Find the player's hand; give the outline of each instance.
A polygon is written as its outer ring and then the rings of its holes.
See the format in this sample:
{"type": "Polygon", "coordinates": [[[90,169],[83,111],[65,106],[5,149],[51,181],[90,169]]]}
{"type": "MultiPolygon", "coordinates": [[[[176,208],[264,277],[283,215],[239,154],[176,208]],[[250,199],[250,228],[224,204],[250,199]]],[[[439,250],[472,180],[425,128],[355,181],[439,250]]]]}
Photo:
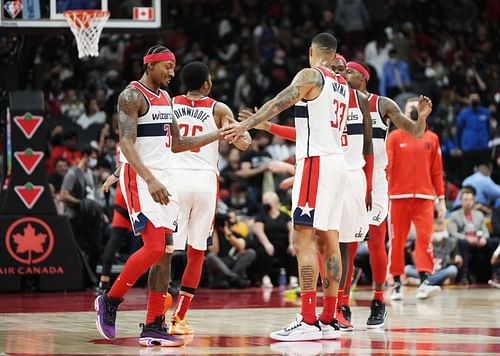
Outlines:
{"type": "Polygon", "coordinates": [[[274,246],[269,242],[264,245],[264,248],[266,252],[269,256],[274,256],[275,250],[274,246]]]}
{"type": "Polygon", "coordinates": [[[446,204],[444,199],[439,199],[437,210],[437,215],[438,219],[442,219],[445,217],[446,211],[446,204]]]}
{"type": "Polygon", "coordinates": [[[112,174],[110,174],[103,184],[102,189],[102,191],[107,192],[109,191],[110,187],[114,185],[119,179],[112,174]]]}
{"type": "Polygon", "coordinates": [[[223,138],[231,144],[236,140],[237,140],[239,136],[243,135],[243,134],[246,130],[243,128],[241,124],[237,123],[233,123],[223,128],[223,138]]]}
{"type": "Polygon", "coordinates": [[[485,237],[482,237],[478,239],[477,245],[480,247],[484,247],[487,243],[487,241],[485,237]]]}
{"type": "Polygon", "coordinates": [[[366,205],[367,211],[371,211],[372,209],[372,193],[371,191],[366,193],[366,205]]]}
{"type": "Polygon", "coordinates": [[[151,195],[154,201],[162,205],[166,205],[168,204],[170,200],[169,198],[171,195],[165,186],[155,178],[154,178],[149,182],[147,183],[149,192],[151,195]]]}
{"type": "Polygon", "coordinates": [[[432,111],[432,104],[433,106],[431,99],[426,96],[420,95],[418,102],[417,108],[418,114],[418,120],[423,120],[425,121],[432,111]]]}
{"type": "Polygon", "coordinates": [[[293,185],[294,181],[294,177],[293,176],[285,179],[279,184],[279,188],[283,190],[287,190],[291,188],[293,185]]]}

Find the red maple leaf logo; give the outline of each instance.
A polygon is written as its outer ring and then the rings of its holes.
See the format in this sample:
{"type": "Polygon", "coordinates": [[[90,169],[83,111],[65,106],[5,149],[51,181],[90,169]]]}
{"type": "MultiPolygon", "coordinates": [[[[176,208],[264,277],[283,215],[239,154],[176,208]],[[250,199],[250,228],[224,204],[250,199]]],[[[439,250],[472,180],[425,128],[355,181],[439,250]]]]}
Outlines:
{"type": "Polygon", "coordinates": [[[28,252],[29,256],[28,259],[30,264],[32,257],[32,252],[39,253],[43,253],[44,251],[43,245],[48,235],[40,233],[38,235],[32,225],[29,222],[24,229],[24,234],[17,233],[13,235],[13,241],[17,244],[16,253],[20,254],[28,252]]]}

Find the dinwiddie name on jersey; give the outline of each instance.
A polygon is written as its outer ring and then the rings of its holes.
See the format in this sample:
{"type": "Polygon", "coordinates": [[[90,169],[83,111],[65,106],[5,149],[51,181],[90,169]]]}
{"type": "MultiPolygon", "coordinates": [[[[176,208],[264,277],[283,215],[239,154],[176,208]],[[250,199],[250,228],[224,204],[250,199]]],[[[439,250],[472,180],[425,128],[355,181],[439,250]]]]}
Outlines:
{"type": "Polygon", "coordinates": [[[333,89],[334,91],[340,93],[344,98],[346,95],[346,86],[339,83],[335,81],[332,82],[333,89]]]}
{"type": "Polygon", "coordinates": [[[187,116],[196,119],[200,120],[202,122],[206,121],[210,116],[208,113],[203,111],[196,108],[184,107],[177,109],[174,110],[174,114],[176,118],[184,117],[187,116]]]}
{"type": "Polygon", "coordinates": [[[171,122],[172,120],[172,115],[171,113],[161,112],[155,112],[157,113],[152,113],[152,120],[164,120],[168,122],[171,122]]]}

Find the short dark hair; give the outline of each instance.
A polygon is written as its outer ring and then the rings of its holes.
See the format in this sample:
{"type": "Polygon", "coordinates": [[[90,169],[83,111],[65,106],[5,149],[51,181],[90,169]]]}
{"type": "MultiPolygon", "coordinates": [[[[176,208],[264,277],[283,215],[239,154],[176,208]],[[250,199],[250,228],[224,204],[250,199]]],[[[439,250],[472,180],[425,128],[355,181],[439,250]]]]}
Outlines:
{"type": "Polygon", "coordinates": [[[188,91],[196,90],[200,89],[205,81],[208,81],[209,77],[209,71],[208,66],[204,63],[199,61],[195,61],[187,64],[183,67],[181,74],[181,79],[183,84],[188,91]]]}
{"type": "Polygon", "coordinates": [[[476,196],[476,189],[472,186],[468,185],[463,187],[462,188],[460,192],[462,196],[464,194],[469,194],[469,193],[473,195],[474,196],[476,196]]]}
{"type": "Polygon", "coordinates": [[[314,36],[311,42],[311,44],[324,49],[327,50],[331,50],[336,51],[337,49],[337,39],[332,34],[325,32],[318,34],[314,36]]]}
{"type": "Polygon", "coordinates": [[[95,154],[99,155],[99,151],[96,148],[89,145],[86,145],[81,151],[82,156],[89,156],[93,153],[97,153],[95,154]]]}
{"type": "MultiPolygon", "coordinates": [[[[167,52],[171,52],[171,50],[164,46],[158,45],[156,45],[151,47],[146,51],[145,56],[147,55],[160,53],[167,52]]],[[[143,64],[143,68],[142,66],[144,73],[147,69],[147,64],[143,64]]]]}

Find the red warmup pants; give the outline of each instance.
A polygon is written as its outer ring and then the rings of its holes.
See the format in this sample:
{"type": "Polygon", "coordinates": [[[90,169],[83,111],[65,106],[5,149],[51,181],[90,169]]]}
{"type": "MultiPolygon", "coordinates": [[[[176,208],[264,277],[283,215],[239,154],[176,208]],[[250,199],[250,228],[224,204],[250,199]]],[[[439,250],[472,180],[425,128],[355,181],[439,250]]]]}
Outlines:
{"type": "Polygon", "coordinates": [[[416,237],[414,258],[417,271],[420,272],[432,273],[434,268],[432,249],[432,235],[434,215],[434,201],[432,200],[413,198],[407,198],[403,199],[391,199],[390,204],[391,246],[390,249],[390,265],[389,270],[392,275],[398,276],[404,274],[404,256],[405,246],[412,221],[416,229],[416,237]]]}

